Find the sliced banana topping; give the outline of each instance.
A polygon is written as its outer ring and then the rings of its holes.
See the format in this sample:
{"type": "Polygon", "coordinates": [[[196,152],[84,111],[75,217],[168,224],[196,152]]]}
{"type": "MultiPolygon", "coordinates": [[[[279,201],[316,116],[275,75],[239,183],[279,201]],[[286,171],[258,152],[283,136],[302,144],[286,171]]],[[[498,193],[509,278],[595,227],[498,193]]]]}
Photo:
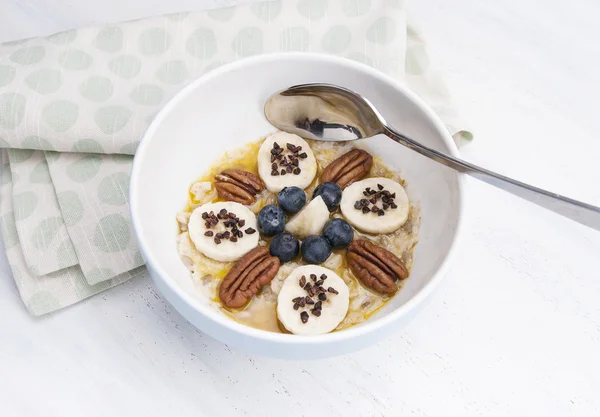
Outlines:
{"type": "Polygon", "coordinates": [[[311,235],[319,235],[329,218],[330,213],[326,205],[321,196],[318,196],[312,200],[286,224],[285,230],[295,235],[301,239],[311,235]]]}
{"type": "Polygon", "coordinates": [[[349,290],[342,278],[332,271],[324,267],[313,265],[307,265],[295,268],[285,280],[278,295],[277,306],[278,319],[287,330],[298,335],[316,335],[328,333],[335,329],[347,314],[349,303],[349,290]]]}
{"type": "Polygon", "coordinates": [[[258,168],[259,174],[269,191],[277,193],[287,186],[296,186],[304,189],[312,183],[317,171],[317,163],[313,153],[306,141],[300,137],[296,135],[283,132],[278,132],[265,139],[258,152],[258,168]]]}
{"type": "Polygon", "coordinates": [[[344,189],[340,206],[343,215],[350,224],[364,232],[374,234],[378,233],[382,234],[394,232],[405,223],[408,217],[410,206],[408,197],[404,189],[399,183],[387,178],[380,177],[378,178],[369,178],[352,184],[344,189]]]}
{"type": "Polygon", "coordinates": [[[236,202],[219,202],[205,204],[197,208],[192,213],[188,225],[189,235],[197,250],[206,256],[217,261],[227,262],[237,260],[258,245],[259,237],[256,216],[246,207],[236,202]]]}

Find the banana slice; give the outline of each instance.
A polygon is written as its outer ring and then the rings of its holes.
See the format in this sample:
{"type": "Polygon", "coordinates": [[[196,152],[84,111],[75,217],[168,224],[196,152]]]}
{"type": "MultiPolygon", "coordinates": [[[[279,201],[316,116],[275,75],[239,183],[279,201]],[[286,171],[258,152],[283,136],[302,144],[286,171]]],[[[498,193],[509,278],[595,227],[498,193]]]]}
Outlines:
{"type": "Polygon", "coordinates": [[[281,191],[284,187],[291,186],[296,186],[304,189],[312,183],[317,171],[317,163],[313,153],[306,141],[300,137],[296,135],[283,132],[278,132],[265,139],[258,152],[258,172],[268,190],[275,193],[281,191]]]}
{"type": "Polygon", "coordinates": [[[278,295],[277,306],[277,315],[279,320],[288,331],[298,335],[316,335],[328,333],[335,329],[347,314],[349,303],[349,290],[342,278],[332,271],[324,267],[313,265],[308,265],[295,268],[285,280],[278,295]]]}
{"type": "Polygon", "coordinates": [[[403,187],[398,183],[387,178],[369,178],[352,184],[344,189],[340,206],[341,212],[348,222],[361,231],[373,234],[382,234],[394,232],[405,223],[408,217],[410,205],[408,197],[403,187]]]}
{"type": "Polygon", "coordinates": [[[189,236],[198,251],[210,258],[218,261],[227,262],[237,260],[258,245],[259,237],[256,216],[246,207],[236,202],[219,202],[205,204],[197,208],[192,213],[188,225],[189,236]]]}
{"type": "Polygon", "coordinates": [[[318,196],[310,202],[285,225],[285,230],[295,235],[301,239],[311,235],[319,235],[329,218],[330,213],[326,205],[321,196],[318,196]]]}

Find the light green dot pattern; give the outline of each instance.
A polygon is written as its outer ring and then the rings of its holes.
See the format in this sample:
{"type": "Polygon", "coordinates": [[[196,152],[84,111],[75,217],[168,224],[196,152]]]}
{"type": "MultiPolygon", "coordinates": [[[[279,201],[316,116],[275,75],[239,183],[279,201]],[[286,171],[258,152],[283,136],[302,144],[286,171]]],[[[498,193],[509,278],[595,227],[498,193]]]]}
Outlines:
{"type": "Polygon", "coordinates": [[[135,154],[138,144],[137,142],[133,142],[123,145],[120,149],[120,153],[131,155],[135,154]]]}
{"type": "Polygon", "coordinates": [[[371,0],[342,0],[341,3],[342,9],[345,14],[350,17],[356,17],[365,15],[369,11],[371,4],[371,0]]]}
{"type": "Polygon", "coordinates": [[[298,3],[297,8],[299,13],[306,18],[312,20],[316,20],[320,19],[324,17],[327,11],[327,2],[322,0],[303,0],[298,3]]]}
{"type": "Polygon", "coordinates": [[[79,89],[80,94],[85,98],[93,102],[101,102],[105,101],[111,97],[113,93],[113,84],[109,78],[101,76],[91,76],[80,84],[79,89]]]}
{"type": "Polygon", "coordinates": [[[67,227],[71,227],[76,225],[83,217],[85,209],[79,197],[76,192],[69,190],[57,194],[58,203],[65,223],[67,227]]]}
{"type": "Polygon", "coordinates": [[[143,84],[138,86],[130,93],[130,97],[133,102],[140,105],[150,105],[154,106],[160,104],[163,99],[164,95],[164,91],[159,87],[155,85],[147,84],[143,84]]]}
{"type": "Polygon", "coordinates": [[[44,46],[32,46],[16,50],[9,57],[9,59],[14,62],[23,65],[29,65],[36,64],[41,61],[44,57],[46,52],[44,46]]]}
{"type": "Polygon", "coordinates": [[[76,49],[72,49],[70,50],[64,51],[59,54],[58,63],[65,69],[70,70],[74,70],[78,71],[88,69],[91,65],[93,61],[92,57],[84,51],[76,49]]]}
{"type": "Polygon", "coordinates": [[[0,87],[3,87],[11,83],[15,77],[16,69],[12,66],[4,65],[0,65],[0,87]]]}
{"type": "Polygon", "coordinates": [[[60,45],[64,45],[70,43],[76,39],[77,35],[77,31],[75,30],[71,30],[63,32],[52,35],[47,38],[46,38],[49,42],[60,45]]]}
{"type": "Polygon", "coordinates": [[[52,217],[42,220],[34,229],[30,239],[32,245],[36,248],[40,250],[44,250],[48,248],[63,223],[62,217],[52,217]]]}
{"type": "Polygon", "coordinates": [[[226,21],[230,20],[233,16],[235,12],[235,7],[225,7],[223,8],[219,8],[207,11],[207,16],[215,20],[220,21],[226,21]]]}
{"type": "Polygon", "coordinates": [[[171,44],[171,36],[163,28],[152,28],[144,30],[140,36],[138,44],[139,50],[143,55],[158,55],[162,54],[167,50],[168,50],[171,44]]]}
{"type": "Polygon", "coordinates": [[[393,19],[388,17],[381,17],[374,22],[367,30],[366,35],[367,40],[374,43],[381,44],[388,44],[392,42],[396,37],[397,31],[396,25],[393,19]]]}
{"type": "Polygon", "coordinates": [[[83,152],[100,153],[104,153],[104,149],[102,145],[97,141],[93,139],[81,139],[76,142],[73,146],[72,151],[75,152],[83,152]]]}
{"type": "Polygon", "coordinates": [[[88,282],[95,283],[99,283],[106,280],[110,279],[116,275],[110,268],[95,268],[85,273],[86,278],[88,282]]]}
{"type": "Polygon", "coordinates": [[[78,262],[78,259],[72,245],[71,241],[68,240],[61,243],[57,248],[56,253],[57,265],[61,268],[65,268],[75,264],[78,262]]]}
{"type": "Polygon", "coordinates": [[[11,212],[7,213],[0,218],[0,222],[2,229],[2,236],[4,240],[5,248],[10,249],[19,243],[19,240],[15,222],[14,214],[11,210],[11,212]]]}
{"type": "Polygon", "coordinates": [[[122,106],[118,106],[109,106],[101,108],[96,111],[94,119],[96,123],[102,132],[108,135],[118,132],[129,122],[132,112],[127,108],[122,106]]]}
{"type": "Polygon", "coordinates": [[[36,315],[40,315],[52,311],[56,310],[61,308],[61,305],[57,298],[54,295],[47,291],[41,291],[34,294],[26,303],[29,310],[33,312],[36,315]]]}
{"type": "Polygon", "coordinates": [[[116,75],[125,79],[129,79],[135,76],[140,73],[141,67],[141,61],[138,57],[131,55],[122,55],[111,60],[108,65],[110,70],[116,75]]]}
{"type": "Polygon", "coordinates": [[[73,126],[77,120],[79,112],[79,108],[76,104],[66,100],[57,100],[45,106],[42,111],[42,119],[54,130],[60,133],[68,131],[73,126]]]}
{"type": "Polygon", "coordinates": [[[93,178],[97,173],[99,169],[102,162],[101,158],[95,155],[86,155],[68,165],[66,171],[67,174],[70,179],[76,182],[81,183],[85,182],[93,178]]]}
{"type": "Polygon", "coordinates": [[[62,86],[62,77],[60,71],[44,68],[33,72],[24,79],[28,87],[40,94],[48,94],[56,92],[62,86]]]}
{"type": "Polygon", "coordinates": [[[123,42],[123,32],[121,28],[117,27],[106,27],[99,32],[96,37],[93,44],[98,49],[110,53],[114,53],[118,51],[122,48],[123,42]]]}
{"type": "Polygon", "coordinates": [[[210,59],[217,53],[217,43],[215,35],[211,29],[205,28],[199,28],[188,37],[185,47],[187,52],[194,57],[200,59],[210,59]]]}
{"type": "Polygon", "coordinates": [[[48,165],[45,160],[38,163],[30,173],[29,178],[30,182],[37,184],[47,184],[51,183],[51,177],[48,169],[48,165]]]}
{"type": "Polygon", "coordinates": [[[188,73],[187,67],[184,61],[168,61],[160,66],[156,73],[157,79],[165,83],[174,85],[182,83],[187,77],[188,73]]]}
{"type": "Polygon", "coordinates": [[[0,127],[8,129],[13,129],[20,125],[25,114],[26,100],[22,94],[16,93],[9,92],[0,94],[0,127]]]}
{"type": "Polygon", "coordinates": [[[282,9],[282,0],[277,1],[261,2],[256,2],[251,5],[250,8],[253,14],[260,19],[266,22],[269,22],[276,18],[280,13],[282,9]]]}
{"type": "Polygon", "coordinates": [[[24,220],[28,217],[34,212],[37,205],[37,198],[35,194],[30,191],[25,191],[27,192],[18,193],[13,196],[13,202],[15,218],[18,221],[24,220]]]}
{"type": "Polygon", "coordinates": [[[11,164],[14,163],[20,163],[26,161],[30,159],[34,152],[34,150],[32,149],[21,149],[17,150],[12,150],[10,156],[10,160],[11,164]]]}
{"type": "Polygon", "coordinates": [[[258,27],[247,27],[240,30],[233,40],[232,47],[238,56],[245,57],[262,53],[263,49],[263,33],[258,27]]]}
{"type": "Polygon", "coordinates": [[[50,150],[54,150],[53,145],[46,139],[39,136],[34,135],[26,137],[22,142],[21,145],[22,148],[27,149],[50,150]]]}
{"type": "Polygon", "coordinates": [[[335,25],[328,30],[323,37],[321,44],[323,49],[328,52],[333,53],[340,53],[347,49],[350,44],[351,40],[351,33],[349,29],[345,26],[341,25],[335,25]]]}
{"type": "Polygon", "coordinates": [[[125,250],[128,246],[131,239],[131,235],[128,222],[121,214],[112,214],[101,218],[98,225],[96,226],[93,240],[96,247],[105,252],[117,252],[125,250]]]}
{"type": "Polygon", "coordinates": [[[308,50],[310,43],[310,33],[306,28],[298,26],[299,27],[290,27],[283,30],[280,36],[280,41],[279,43],[281,51],[304,51],[308,50]]]}
{"type": "Polygon", "coordinates": [[[126,204],[128,200],[129,186],[129,174],[118,172],[109,175],[102,179],[98,187],[98,198],[104,203],[109,205],[118,206],[126,204]]]}
{"type": "Polygon", "coordinates": [[[368,65],[373,66],[373,61],[368,57],[364,54],[357,52],[348,55],[348,58],[368,65]]]}

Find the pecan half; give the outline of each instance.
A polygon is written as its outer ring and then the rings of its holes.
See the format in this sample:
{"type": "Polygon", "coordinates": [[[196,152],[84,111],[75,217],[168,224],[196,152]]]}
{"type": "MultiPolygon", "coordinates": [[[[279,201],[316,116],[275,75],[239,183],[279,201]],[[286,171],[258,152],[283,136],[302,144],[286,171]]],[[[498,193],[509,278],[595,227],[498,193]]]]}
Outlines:
{"type": "Polygon", "coordinates": [[[368,288],[383,294],[392,294],[396,292],[397,288],[395,281],[399,279],[403,279],[407,278],[409,274],[406,268],[398,257],[389,251],[366,240],[354,240],[347,249],[347,260],[351,270],[356,277],[368,288]]]}
{"type": "Polygon", "coordinates": [[[264,190],[263,184],[256,176],[249,172],[238,169],[228,169],[215,176],[216,180],[215,187],[219,196],[228,201],[236,202],[247,205],[253,204],[256,200],[255,196],[264,190]]]}
{"type": "Polygon", "coordinates": [[[259,290],[262,286],[270,283],[277,273],[280,266],[280,262],[278,258],[270,255],[269,250],[265,247],[256,247],[239,260],[228,273],[222,282],[219,289],[219,298],[224,305],[231,308],[239,308],[244,306],[259,290]]]}
{"type": "Polygon", "coordinates": [[[365,177],[369,172],[372,166],[373,158],[369,153],[363,150],[353,149],[332,162],[326,167],[321,176],[321,182],[335,182],[342,188],[344,188],[352,183],[365,177]]]}

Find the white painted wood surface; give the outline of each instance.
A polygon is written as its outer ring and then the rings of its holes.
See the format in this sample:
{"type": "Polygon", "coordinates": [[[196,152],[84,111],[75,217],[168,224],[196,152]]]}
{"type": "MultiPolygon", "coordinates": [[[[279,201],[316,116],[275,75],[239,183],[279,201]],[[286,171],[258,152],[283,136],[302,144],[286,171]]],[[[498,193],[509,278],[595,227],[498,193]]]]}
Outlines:
{"type": "MultiPolygon", "coordinates": [[[[0,415],[7,416],[302,416],[599,416],[600,410],[600,235],[472,180],[468,184],[468,213],[463,242],[447,279],[424,312],[409,325],[378,345],[355,354],[318,362],[287,362],[243,354],[201,335],[158,297],[150,281],[134,280],[73,307],[39,319],[30,318],[22,305],[2,254],[0,260],[0,415]]],[[[454,0],[413,0],[407,8],[420,24],[436,60],[446,72],[448,84],[476,134],[476,140],[462,151],[465,158],[514,177],[600,205],[600,24],[600,3],[595,0],[454,0]]],[[[0,41],[47,34],[71,27],[228,3],[224,0],[115,0],[93,1],[59,0],[0,0],[0,41]]]]}

